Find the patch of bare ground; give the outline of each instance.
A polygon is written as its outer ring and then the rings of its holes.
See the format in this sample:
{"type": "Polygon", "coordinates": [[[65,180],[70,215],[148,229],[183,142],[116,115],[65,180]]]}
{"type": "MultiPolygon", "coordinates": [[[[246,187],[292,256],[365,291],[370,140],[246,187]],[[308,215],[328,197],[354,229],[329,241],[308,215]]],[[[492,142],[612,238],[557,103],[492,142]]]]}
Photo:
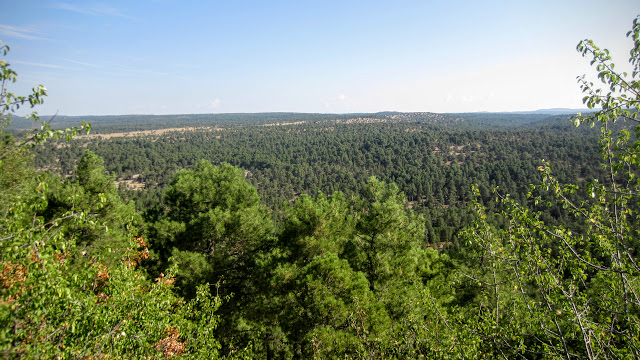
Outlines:
{"type": "Polygon", "coordinates": [[[304,121],[298,121],[296,122],[288,122],[276,123],[264,124],[261,126],[279,126],[294,125],[298,125],[303,124],[306,122],[304,121]]]}
{"type": "MultiPolygon", "coordinates": [[[[60,141],[62,142],[58,142],[55,146],[56,149],[71,147],[71,144],[68,142],[64,142],[60,141]]],[[[82,143],[80,146],[84,148],[86,148],[88,147],[88,143],[82,143]]],[[[79,138],[80,136],[76,135],[75,138],[79,138]]]]}
{"type": "Polygon", "coordinates": [[[458,146],[452,145],[453,146],[449,146],[450,151],[449,153],[456,156],[460,155],[464,155],[464,153],[462,153],[462,149],[463,150],[465,146],[463,145],[458,146]]]}
{"type": "Polygon", "coordinates": [[[128,189],[138,191],[144,189],[146,185],[146,183],[140,180],[140,174],[135,174],[130,177],[131,178],[125,179],[118,179],[114,182],[118,188],[122,184],[124,184],[128,189]]]}
{"type": "Polygon", "coordinates": [[[163,135],[167,133],[191,132],[196,131],[220,131],[224,130],[223,128],[209,127],[173,127],[175,128],[170,128],[150,130],[145,130],[125,132],[118,132],[114,133],[79,135],[75,137],[82,139],[92,139],[96,138],[103,139],[108,139],[122,137],[152,136],[156,136],[163,135]]]}
{"type": "Polygon", "coordinates": [[[411,209],[418,204],[418,205],[423,203],[426,201],[427,197],[425,196],[421,196],[419,199],[410,201],[407,202],[407,209],[411,209]]]}
{"type": "Polygon", "coordinates": [[[335,120],[335,123],[351,124],[356,123],[378,123],[389,122],[389,119],[385,118],[377,118],[357,117],[359,118],[343,119],[339,119],[335,120]]]}
{"type": "Polygon", "coordinates": [[[446,245],[447,246],[448,246],[452,244],[452,242],[440,242],[438,246],[429,245],[425,246],[430,249],[434,249],[440,251],[442,251],[446,245]]]}
{"type": "MultiPolygon", "coordinates": [[[[48,165],[43,167],[37,168],[36,169],[37,172],[52,172],[54,173],[59,171],[60,170],[59,166],[55,165],[48,165]]],[[[55,164],[59,163],[59,159],[55,159],[55,164]]]]}

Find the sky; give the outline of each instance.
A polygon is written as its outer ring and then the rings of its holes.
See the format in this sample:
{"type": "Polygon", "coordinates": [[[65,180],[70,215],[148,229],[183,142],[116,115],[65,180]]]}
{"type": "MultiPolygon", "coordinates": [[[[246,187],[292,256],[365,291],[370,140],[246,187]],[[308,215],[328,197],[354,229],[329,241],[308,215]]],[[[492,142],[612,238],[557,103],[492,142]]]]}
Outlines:
{"type": "Polygon", "coordinates": [[[638,0],[535,0],[363,1],[359,0],[259,1],[231,0],[192,1],[180,0],[77,1],[20,0],[4,2],[0,16],[0,40],[12,49],[4,59],[18,73],[19,81],[8,88],[11,93],[27,94],[34,85],[42,84],[49,90],[44,105],[35,108],[40,114],[85,115],[224,113],[237,112],[299,112],[344,113],[389,111],[428,112],[524,111],[549,108],[584,108],[576,76],[596,73],[574,48],[585,37],[610,50],[618,70],[630,69],[627,63],[632,42],[625,36],[640,9],[638,0]]]}

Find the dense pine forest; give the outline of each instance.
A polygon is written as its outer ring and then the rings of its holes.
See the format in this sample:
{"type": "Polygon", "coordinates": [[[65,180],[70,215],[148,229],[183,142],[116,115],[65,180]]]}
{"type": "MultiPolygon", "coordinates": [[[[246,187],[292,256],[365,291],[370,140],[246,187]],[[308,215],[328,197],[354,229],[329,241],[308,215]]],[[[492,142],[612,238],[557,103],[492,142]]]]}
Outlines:
{"type": "Polygon", "coordinates": [[[604,90],[580,77],[587,112],[575,115],[496,113],[441,114],[396,112],[345,114],[268,113],[153,116],[38,117],[34,112],[25,120],[13,115],[19,108],[40,105],[48,92],[42,85],[23,97],[6,90],[18,77],[6,61],[0,62],[2,123],[0,169],[0,351],[3,358],[324,358],[597,359],[640,358],[640,294],[638,255],[640,236],[640,130],[638,114],[640,103],[640,16],[628,35],[634,42],[630,60],[632,75],[616,73],[608,53],[586,39],[577,50],[593,64],[604,90]]]}
{"type": "MultiPolygon", "coordinates": [[[[456,232],[472,222],[467,211],[472,199],[471,184],[478,184],[485,204],[493,206],[491,190],[497,186],[504,192],[521,196],[524,201],[529,183],[540,178],[539,167],[544,159],[553,162],[555,173],[565,182],[579,182],[595,178],[601,173],[596,129],[574,128],[568,116],[492,114],[445,115],[424,113],[420,114],[362,114],[346,116],[306,114],[255,114],[247,117],[256,119],[257,124],[239,115],[212,115],[208,123],[202,120],[190,127],[165,128],[166,132],[126,132],[127,128],[142,128],[135,123],[153,120],[144,118],[116,117],[92,122],[92,137],[79,136],[67,144],[51,143],[36,149],[35,166],[40,169],[50,168],[60,174],[73,175],[78,161],[87,149],[101,157],[108,172],[114,175],[124,198],[135,200],[141,212],[161,202],[163,194],[178,170],[191,168],[204,159],[213,164],[229,163],[244,170],[246,180],[256,187],[263,203],[271,209],[275,220],[284,220],[284,208],[301,194],[316,196],[320,193],[329,194],[339,191],[347,196],[362,195],[371,176],[396,185],[405,195],[413,211],[426,216],[427,241],[430,246],[453,243],[456,232]]],[[[71,119],[70,123],[79,123],[81,119],[71,119]]]]}

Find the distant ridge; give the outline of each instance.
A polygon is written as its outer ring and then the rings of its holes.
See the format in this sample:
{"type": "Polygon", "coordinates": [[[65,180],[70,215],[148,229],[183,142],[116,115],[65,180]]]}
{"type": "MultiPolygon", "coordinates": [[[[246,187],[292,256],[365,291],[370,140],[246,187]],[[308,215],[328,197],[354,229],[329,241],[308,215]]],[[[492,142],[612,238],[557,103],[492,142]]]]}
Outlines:
{"type": "Polygon", "coordinates": [[[504,113],[521,114],[537,114],[558,115],[563,115],[565,114],[574,115],[577,113],[585,113],[597,111],[599,109],[581,109],[559,108],[551,108],[547,109],[541,109],[530,111],[526,111],[506,112],[504,113]]]}
{"type": "MultiPolygon", "coordinates": [[[[530,111],[506,112],[434,113],[430,112],[404,112],[388,111],[373,113],[353,113],[343,114],[278,112],[258,113],[177,114],[173,115],[115,115],[69,116],[59,115],[52,119],[51,126],[57,130],[79,125],[83,119],[90,122],[94,133],[103,131],[114,132],[141,131],[185,127],[228,126],[237,127],[250,125],[293,124],[327,122],[346,124],[358,124],[382,122],[403,122],[450,128],[467,129],[512,128],[524,126],[549,126],[549,124],[572,124],[568,119],[581,111],[587,113],[594,110],[561,108],[553,108],[530,111]]],[[[39,124],[22,117],[12,117],[10,130],[15,131],[30,130],[39,124]]]]}

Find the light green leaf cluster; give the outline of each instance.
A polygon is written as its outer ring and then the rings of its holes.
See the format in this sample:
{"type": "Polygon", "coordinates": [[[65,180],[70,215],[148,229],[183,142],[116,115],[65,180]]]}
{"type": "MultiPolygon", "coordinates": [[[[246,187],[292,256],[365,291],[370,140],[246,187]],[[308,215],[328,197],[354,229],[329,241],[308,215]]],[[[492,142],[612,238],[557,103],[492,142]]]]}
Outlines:
{"type": "Polygon", "coordinates": [[[77,202],[73,208],[65,211],[59,208],[55,211],[56,217],[51,218],[47,212],[54,204],[47,200],[60,189],[45,186],[46,182],[34,183],[25,177],[25,187],[29,188],[17,204],[10,206],[0,221],[0,318],[0,351],[3,357],[49,358],[62,357],[124,357],[131,358],[162,357],[173,352],[188,355],[206,354],[214,357],[218,344],[210,333],[217,323],[215,312],[220,300],[208,294],[208,286],[199,290],[197,298],[188,303],[172,292],[173,277],[170,273],[152,282],[135,266],[149,254],[142,239],[136,236],[132,220],[121,224],[112,219],[112,228],[122,227],[126,248],[113,246],[108,248],[78,246],[87,232],[97,231],[101,234],[99,240],[106,235],[114,246],[118,236],[101,229],[101,224],[93,219],[93,208],[86,206],[86,194],[78,193],[72,195],[77,202]]]}
{"type": "MultiPolygon", "coordinates": [[[[64,179],[48,174],[36,175],[25,145],[61,135],[73,135],[78,129],[59,132],[51,130],[48,124],[43,124],[41,130],[32,132],[18,144],[3,132],[0,150],[0,355],[5,358],[169,358],[181,355],[188,358],[216,358],[219,345],[212,333],[219,321],[215,313],[220,305],[220,297],[210,295],[209,285],[198,287],[195,298],[187,302],[173,292],[175,267],[152,282],[137,265],[150,254],[136,228],[138,221],[132,204],[124,204],[117,194],[112,177],[105,175],[101,159],[88,151],[79,162],[75,179],[64,179]]],[[[2,111],[12,112],[27,100],[32,106],[40,103],[46,91],[42,86],[30,97],[18,97],[8,93],[5,87],[7,81],[15,81],[17,75],[2,61],[2,111]]]]}
{"type": "MultiPolygon", "coordinates": [[[[10,64],[4,60],[0,60],[0,133],[4,134],[7,128],[11,123],[12,116],[20,107],[26,103],[32,108],[44,102],[44,99],[47,95],[47,90],[42,84],[32,88],[32,93],[26,96],[16,95],[8,90],[9,85],[16,82],[18,77],[15,71],[10,68],[10,64]]],[[[52,138],[56,140],[63,139],[70,140],[73,136],[82,132],[89,133],[91,125],[83,121],[80,127],[74,127],[63,130],[53,130],[50,124],[52,119],[48,122],[43,121],[38,117],[37,112],[33,111],[26,117],[31,119],[39,125],[39,129],[26,133],[19,144],[13,144],[9,146],[5,143],[5,149],[0,155],[0,160],[27,145],[31,147],[41,144],[47,140],[52,138]]],[[[4,57],[7,55],[10,49],[0,41],[0,51],[4,57]]]]}
{"type": "Polygon", "coordinates": [[[496,191],[503,210],[495,215],[504,221],[504,227],[495,227],[487,219],[494,216],[486,213],[483,206],[476,202],[475,209],[480,216],[475,225],[467,230],[466,237],[475,247],[476,255],[483,263],[481,268],[468,270],[465,274],[468,280],[477,284],[475,321],[465,324],[484,344],[482,352],[509,358],[518,356],[547,358],[637,358],[640,347],[640,269],[638,265],[640,188],[638,162],[640,151],[638,112],[640,108],[640,85],[637,78],[640,59],[640,16],[634,20],[632,29],[628,34],[634,41],[630,61],[634,69],[631,79],[626,73],[617,73],[608,51],[599,49],[590,39],[581,41],[577,50],[584,56],[590,56],[602,83],[608,88],[606,92],[581,77],[577,79],[585,95],[584,102],[590,109],[602,107],[596,112],[575,117],[576,124],[600,125],[600,141],[607,177],[578,185],[560,183],[551,170],[551,164],[545,162],[539,169],[542,176],[541,184],[532,186],[526,205],[496,191]],[[573,223],[565,226],[552,225],[542,219],[542,214],[553,208],[563,209],[572,217],[573,223]]]}

